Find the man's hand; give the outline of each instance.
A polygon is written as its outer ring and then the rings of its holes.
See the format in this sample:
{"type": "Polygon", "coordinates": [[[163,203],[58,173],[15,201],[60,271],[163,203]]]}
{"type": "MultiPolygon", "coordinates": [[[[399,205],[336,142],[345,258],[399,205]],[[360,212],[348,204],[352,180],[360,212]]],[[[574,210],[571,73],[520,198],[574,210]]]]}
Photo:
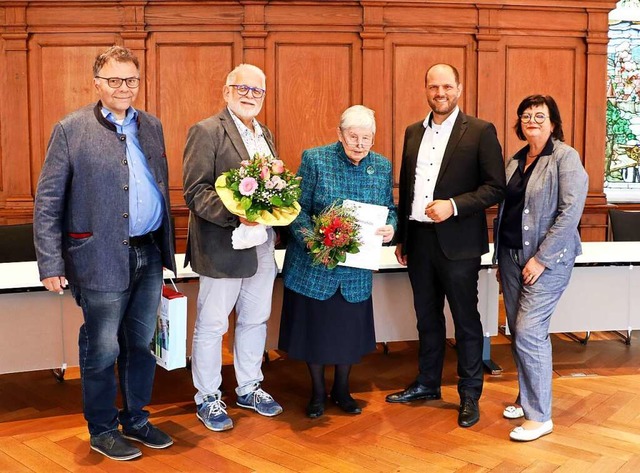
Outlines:
{"type": "Polygon", "coordinates": [[[397,244],[396,246],[395,253],[398,263],[404,266],[407,266],[407,256],[406,254],[402,255],[402,244],[397,244]]]}
{"type": "Polygon", "coordinates": [[[65,292],[62,290],[67,287],[68,282],[64,276],[56,276],[52,277],[46,278],[41,281],[47,290],[52,292],[56,292],[61,295],[65,292]]]}
{"type": "Polygon", "coordinates": [[[386,243],[390,242],[392,240],[394,233],[394,229],[392,225],[384,225],[376,230],[375,234],[378,235],[382,235],[383,237],[383,242],[386,243]]]}
{"type": "Polygon", "coordinates": [[[453,205],[450,200],[434,200],[427,205],[425,209],[425,215],[437,223],[443,222],[453,215],[454,212],[453,205]]]}
{"type": "Polygon", "coordinates": [[[240,223],[249,226],[255,226],[259,224],[258,222],[252,222],[242,217],[239,217],[240,223]]]}

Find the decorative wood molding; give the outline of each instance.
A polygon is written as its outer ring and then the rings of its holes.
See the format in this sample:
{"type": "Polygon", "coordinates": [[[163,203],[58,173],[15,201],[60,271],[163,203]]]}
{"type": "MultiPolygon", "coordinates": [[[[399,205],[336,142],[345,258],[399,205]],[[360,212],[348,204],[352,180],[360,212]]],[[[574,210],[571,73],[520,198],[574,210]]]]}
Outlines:
{"type": "Polygon", "coordinates": [[[590,190],[582,226],[589,239],[605,239],[607,201],[603,193],[605,92],[608,16],[617,0],[481,0],[473,2],[446,0],[100,0],[91,3],[74,0],[1,1],[0,6],[0,61],[2,88],[0,92],[0,223],[28,217],[48,137],[54,122],[77,107],[95,98],[90,87],[90,67],[97,52],[113,43],[124,44],[140,57],[144,80],[137,106],[160,116],[165,128],[170,172],[170,188],[179,239],[185,235],[186,216],[181,187],[182,148],[189,126],[223,107],[220,90],[227,72],[241,61],[256,64],[267,72],[267,94],[261,119],[274,131],[278,149],[289,165],[296,167],[303,149],[333,140],[340,111],[357,102],[375,109],[378,128],[375,149],[390,158],[398,176],[404,128],[427,115],[423,86],[425,69],[433,62],[450,62],[461,69],[464,93],[460,104],[464,111],[494,122],[506,153],[511,155],[519,144],[512,131],[514,109],[526,93],[552,93],[559,102],[571,144],[579,150],[590,178],[590,190]]]}

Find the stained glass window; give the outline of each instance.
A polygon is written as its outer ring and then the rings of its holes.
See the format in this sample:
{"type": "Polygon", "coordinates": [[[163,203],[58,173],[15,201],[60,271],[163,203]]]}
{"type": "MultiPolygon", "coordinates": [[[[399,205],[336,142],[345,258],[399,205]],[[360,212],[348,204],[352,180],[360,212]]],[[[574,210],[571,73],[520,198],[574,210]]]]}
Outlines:
{"type": "Polygon", "coordinates": [[[640,0],[621,0],[609,16],[609,33],[607,81],[606,144],[604,189],[610,202],[640,202],[640,0]]]}

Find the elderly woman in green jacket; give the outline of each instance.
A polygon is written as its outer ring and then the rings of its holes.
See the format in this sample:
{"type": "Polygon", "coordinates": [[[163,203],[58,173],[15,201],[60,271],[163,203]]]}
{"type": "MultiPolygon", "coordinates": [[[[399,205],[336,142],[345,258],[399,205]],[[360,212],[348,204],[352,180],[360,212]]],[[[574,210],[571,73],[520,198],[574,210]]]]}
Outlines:
{"type": "Polygon", "coordinates": [[[302,178],[301,212],[290,228],[293,236],[287,248],[283,271],[285,287],[280,331],[279,348],[287,352],[290,357],[306,361],[311,375],[312,393],[306,412],[310,418],[322,416],[326,396],[324,378],[325,365],[335,365],[334,383],[329,398],[344,411],[351,414],[359,414],[361,409],[349,393],[349,377],[351,366],[359,361],[363,355],[375,350],[375,339],[372,298],[372,270],[341,266],[329,269],[321,265],[314,265],[304,241],[304,229],[313,229],[312,218],[333,203],[347,199],[387,207],[389,212],[386,224],[377,230],[386,244],[391,241],[396,228],[397,218],[392,192],[392,171],[390,161],[383,156],[371,151],[376,131],[374,111],[358,104],[343,112],[337,132],[339,142],[304,151],[298,175],[302,178]]]}

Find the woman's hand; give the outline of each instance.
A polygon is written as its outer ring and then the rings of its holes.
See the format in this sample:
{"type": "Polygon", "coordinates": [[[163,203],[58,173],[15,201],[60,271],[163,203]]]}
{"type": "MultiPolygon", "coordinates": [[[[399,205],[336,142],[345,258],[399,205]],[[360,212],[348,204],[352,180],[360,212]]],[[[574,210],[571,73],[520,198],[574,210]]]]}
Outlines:
{"type": "Polygon", "coordinates": [[[529,286],[534,284],[538,279],[544,271],[546,267],[540,263],[533,257],[528,260],[522,271],[523,284],[529,286]]]}
{"type": "Polygon", "coordinates": [[[392,240],[394,233],[394,229],[392,225],[384,225],[376,230],[376,235],[382,235],[383,237],[383,242],[386,243],[390,242],[392,240]]]}

